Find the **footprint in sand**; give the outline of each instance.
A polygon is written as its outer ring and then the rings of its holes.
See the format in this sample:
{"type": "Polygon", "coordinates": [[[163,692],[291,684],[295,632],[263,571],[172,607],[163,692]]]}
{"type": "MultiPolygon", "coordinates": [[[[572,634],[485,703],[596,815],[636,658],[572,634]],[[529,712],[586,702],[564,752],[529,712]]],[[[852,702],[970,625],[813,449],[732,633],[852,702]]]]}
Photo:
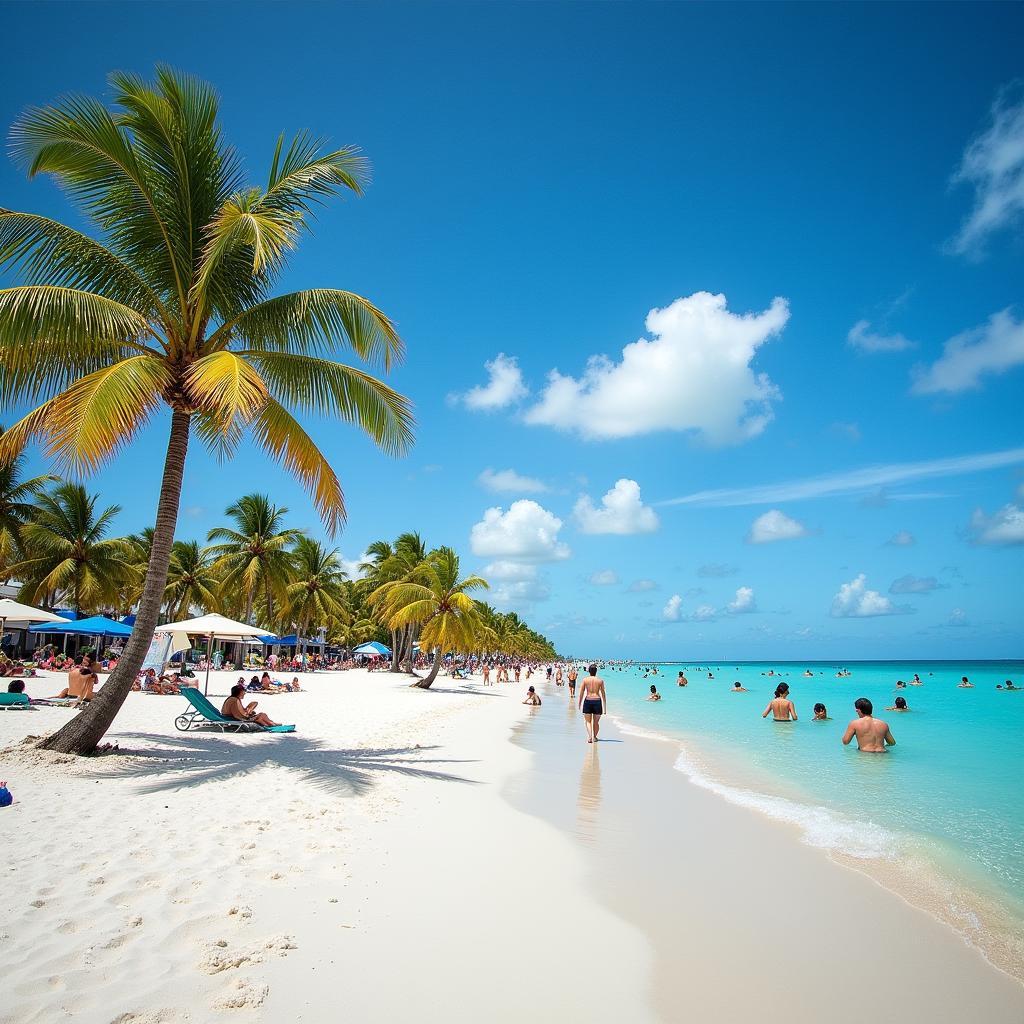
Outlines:
{"type": "Polygon", "coordinates": [[[38,899],[31,902],[30,905],[31,906],[38,909],[46,906],[47,901],[42,899],[38,899]]]}
{"type": "Polygon", "coordinates": [[[261,1006],[269,993],[269,987],[265,985],[257,985],[247,979],[239,978],[232,985],[212,1006],[216,1009],[234,1009],[255,1008],[261,1006]]]}

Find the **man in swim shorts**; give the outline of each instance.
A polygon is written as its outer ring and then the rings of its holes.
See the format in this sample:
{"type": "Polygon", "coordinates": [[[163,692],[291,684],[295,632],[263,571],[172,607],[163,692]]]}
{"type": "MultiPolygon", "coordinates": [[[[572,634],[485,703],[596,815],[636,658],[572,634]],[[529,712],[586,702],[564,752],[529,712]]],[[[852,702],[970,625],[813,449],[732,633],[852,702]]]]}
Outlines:
{"type": "Polygon", "coordinates": [[[597,676],[597,664],[589,664],[588,673],[580,686],[579,706],[584,716],[589,744],[598,741],[600,717],[606,710],[606,694],[604,680],[597,676]]]}
{"type": "Polygon", "coordinates": [[[864,752],[884,752],[887,746],[893,746],[896,742],[888,726],[884,721],[876,719],[872,716],[873,706],[870,700],[862,697],[855,701],[854,706],[858,717],[850,722],[841,742],[847,746],[856,735],[859,751],[864,752]]]}
{"type": "Polygon", "coordinates": [[[567,674],[568,692],[570,701],[575,698],[576,685],[578,676],[578,671],[574,662],[569,669],[567,674]]]}

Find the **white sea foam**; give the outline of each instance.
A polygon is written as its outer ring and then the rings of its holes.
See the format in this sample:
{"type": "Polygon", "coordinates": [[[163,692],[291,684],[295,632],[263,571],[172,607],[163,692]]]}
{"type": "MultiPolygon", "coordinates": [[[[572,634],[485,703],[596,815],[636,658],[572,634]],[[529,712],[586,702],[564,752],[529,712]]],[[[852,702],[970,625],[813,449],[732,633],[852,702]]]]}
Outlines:
{"type": "Polygon", "coordinates": [[[795,825],[801,830],[801,838],[806,844],[823,849],[837,851],[859,859],[889,859],[897,854],[899,847],[898,836],[889,830],[872,822],[852,820],[826,807],[803,804],[787,798],[736,787],[713,779],[683,750],[676,759],[675,769],[687,775],[691,782],[720,796],[732,803],[795,825]]]}

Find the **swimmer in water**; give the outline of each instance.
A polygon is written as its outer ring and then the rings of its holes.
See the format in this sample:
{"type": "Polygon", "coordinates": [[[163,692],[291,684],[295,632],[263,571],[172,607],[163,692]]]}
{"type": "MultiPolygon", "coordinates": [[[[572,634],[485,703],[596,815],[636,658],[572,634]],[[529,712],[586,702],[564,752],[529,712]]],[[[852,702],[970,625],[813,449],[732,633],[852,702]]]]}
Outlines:
{"type": "Polygon", "coordinates": [[[862,697],[853,702],[858,717],[850,722],[842,739],[843,745],[848,745],[856,735],[859,751],[864,752],[884,752],[887,746],[894,746],[896,742],[887,724],[883,721],[872,717],[873,706],[870,700],[862,697]]]}
{"type": "Polygon", "coordinates": [[[818,702],[813,705],[813,716],[812,721],[824,721],[829,720],[826,707],[823,703],[818,702]]]}
{"type": "Polygon", "coordinates": [[[917,673],[915,673],[913,678],[910,682],[910,685],[915,686],[920,686],[924,685],[922,681],[917,673]]]}
{"type": "Polygon", "coordinates": [[[964,676],[961,681],[958,685],[958,688],[973,688],[973,684],[969,682],[968,677],[964,676]]]}
{"type": "Polygon", "coordinates": [[[898,680],[896,684],[896,689],[905,689],[907,685],[903,680],[898,680]]]}
{"type": "Polygon", "coordinates": [[[649,701],[659,701],[662,699],[660,694],[657,691],[656,686],[652,684],[650,687],[650,696],[646,699],[649,701]]]}
{"type": "Polygon", "coordinates": [[[750,692],[744,687],[743,687],[739,681],[736,681],[733,686],[732,690],[730,692],[738,693],[739,692],[750,692]]]}
{"type": "Polygon", "coordinates": [[[789,690],[788,684],[780,683],[776,688],[774,697],[769,703],[762,715],[763,720],[771,713],[774,721],[781,722],[798,721],[794,703],[788,698],[789,690]]]}
{"type": "Polygon", "coordinates": [[[1018,691],[1023,688],[1015,686],[1011,680],[1006,680],[1004,685],[997,684],[996,689],[1004,689],[1007,691],[1018,691]]]}
{"type": "Polygon", "coordinates": [[[905,697],[899,696],[895,698],[893,706],[887,708],[888,711],[901,712],[908,712],[911,710],[908,706],[905,697]]]}
{"type": "Polygon", "coordinates": [[[688,685],[688,681],[683,671],[679,671],[678,676],[677,683],[679,687],[684,687],[688,685]]]}

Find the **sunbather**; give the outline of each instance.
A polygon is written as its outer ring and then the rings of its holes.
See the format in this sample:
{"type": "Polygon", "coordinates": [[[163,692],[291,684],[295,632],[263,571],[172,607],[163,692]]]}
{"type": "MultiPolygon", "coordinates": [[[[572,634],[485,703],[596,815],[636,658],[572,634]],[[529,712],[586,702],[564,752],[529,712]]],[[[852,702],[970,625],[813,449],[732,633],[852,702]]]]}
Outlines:
{"type": "Polygon", "coordinates": [[[68,673],[68,686],[55,697],[58,699],[71,697],[83,702],[90,702],[94,695],[94,688],[98,680],[96,673],[92,668],[90,655],[84,655],[80,666],[75,667],[68,673]]]}
{"type": "Polygon", "coordinates": [[[221,712],[224,717],[240,721],[249,721],[267,727],[278,725],[264,713],[255,711],[259,703],[255,701],[245,706],[240,698],[246,693],[245,687],[239,683],[232,687],[230,696],[226,699],[222,707],[221,712]]]}

